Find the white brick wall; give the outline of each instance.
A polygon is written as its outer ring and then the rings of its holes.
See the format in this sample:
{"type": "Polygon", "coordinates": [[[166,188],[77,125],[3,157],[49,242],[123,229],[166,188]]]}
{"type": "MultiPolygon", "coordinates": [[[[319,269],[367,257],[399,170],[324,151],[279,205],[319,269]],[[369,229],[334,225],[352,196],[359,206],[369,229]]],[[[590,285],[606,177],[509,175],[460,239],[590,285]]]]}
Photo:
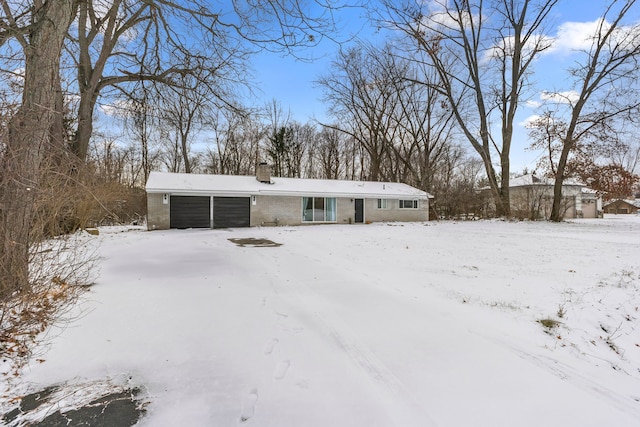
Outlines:
{"type": "Polygon", "coordinates": [[[170,207],[168,203],[166,204],[163,203],[163,194],[155,193],[147,193],[147,224],[148,230],[161,229],[169,229],[170,225],[170,207]]]}
{"type": "MultiPolygon", "coordinates": [[[[256,204],[251,203],[251,226],[272,225],[302,225],[302,197],[278,196],[255,196],[256,204]]],[[[369,222],[392,221],[428,221],[428,200],[420,200],[418,209],[398,209],[398,200],[394,199],[388,200],[386,209],[377,209],[377,199],[365,199],[364,208],[364,221],[369,222]]],[[[170,225],[170,204],[163,204],[163,194],[147,194],[147,224],[149,230],[160,229],[168,229],[170,225]]],[[[354,200],[350,198],[337,198],[336,203],[337,224],[353,223],[355,214],[354,200]]]]}

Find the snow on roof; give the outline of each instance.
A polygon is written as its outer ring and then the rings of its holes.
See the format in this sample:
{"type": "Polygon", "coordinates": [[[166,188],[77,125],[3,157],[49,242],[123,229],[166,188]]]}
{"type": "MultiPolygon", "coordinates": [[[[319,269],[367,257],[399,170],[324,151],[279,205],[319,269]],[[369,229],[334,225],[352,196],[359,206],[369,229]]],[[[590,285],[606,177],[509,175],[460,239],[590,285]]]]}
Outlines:
{"type": "Polygon", "coordinates": [[[409,197],[421,199],[425,199],[433,197],[427,193],[406,184],[399,183],[383,182],[336,180],[288,178],[272,177],[270,184],[260,182],[253,176],[216,175],[157,172],[151,172],[146,185],[146,192],[151,193],[200,194],[214,194],[231,196],[254,195],[295,196],[307,195],[312,196],[385,198],[398,198],[409,197]]]}
{"type": "Polygon", "coordinates": [[[640,200],[638,199],[623,199],[617,198],[619,199],[614,199],[606,200],[604,204],[605,208],[606,207],[617,202],[621,202],[640,208],[640,200]]]}
{"type": "MultiPolygon", "coordinates": [[[[544,177],[539,177],[531,174],[528,174],[513,178],[510,178],[509,183],[509,187],[519,187],[526,186],[537,185],[554,186],[554,180],[550,178],[544,177]]],[[[586,185],[573,179],[568,178],[563,181],[563,185],[568,186],[578,186],[585,187],[586,185]]]]}

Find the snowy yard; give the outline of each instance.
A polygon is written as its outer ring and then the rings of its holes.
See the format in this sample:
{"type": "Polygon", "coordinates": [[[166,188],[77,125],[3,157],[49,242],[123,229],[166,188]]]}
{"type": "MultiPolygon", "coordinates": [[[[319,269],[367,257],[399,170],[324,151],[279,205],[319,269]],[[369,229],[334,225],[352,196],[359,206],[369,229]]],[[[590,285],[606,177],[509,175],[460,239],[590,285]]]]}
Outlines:
{"type": "Polygon", "coordinates": [[[77,308],[80,317],[50,340],[47,352],[25,369],[20,385],[26,392],[61,382],[81,383],[108,379],[112,382],[140,386],[149,405],[141,426],[258,426],[262,427],[483,426],[638,426],[640,418],[640,216],[621,216],[595,220],[577,220],[561,224],[493,221],[284,227],[220,230],[127,231],[106,228],[93,241],[100,243],[101,271],[95,285],[77,308]],[[282,246],[238,246],[229,239],[265,238],[282,246]],[[539,320],[560,322],[556,328],[545,328],[539,320]]]}

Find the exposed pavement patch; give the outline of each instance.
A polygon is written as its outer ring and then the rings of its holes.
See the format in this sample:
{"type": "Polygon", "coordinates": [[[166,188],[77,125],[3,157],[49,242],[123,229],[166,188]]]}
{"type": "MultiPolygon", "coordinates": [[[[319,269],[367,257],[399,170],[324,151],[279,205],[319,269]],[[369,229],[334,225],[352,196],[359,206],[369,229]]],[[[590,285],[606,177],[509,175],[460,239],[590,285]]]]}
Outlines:
{"type": "MultiPolygon", "coordinates": [[[[47,427],[78,426],[107,427],[112,426],[127,427],[135,425],[146,412],[145,407],[147,402],[140,400],[141,389],[137,387],[131,388],[122,388],[118,387],[110,392],[100,391],[97,396],[95,391],[91,390],[92,384],[87,384],[72,386],[65,384],[48,387],[40,391],[23,396],[16,400],[17,406],[10,411],[0,416],[0,422],[8,427],[29,426],[47,427]],[[72,399],[77,395],[84,395],[90,398],[89,402],[65,407],[61,402],[72,399]]],[[[101,385],[96,385],[99,390],[101,385]]]]}
{"type": "Polygon", "coordinates": [[[249,246],[250,247],[275,247],[282,246],[282,244],[278,243],[272,241],[267,239],[247,238],[229,238],[228,240],[234,243],[238,246],[243,247],[249,246]]]}

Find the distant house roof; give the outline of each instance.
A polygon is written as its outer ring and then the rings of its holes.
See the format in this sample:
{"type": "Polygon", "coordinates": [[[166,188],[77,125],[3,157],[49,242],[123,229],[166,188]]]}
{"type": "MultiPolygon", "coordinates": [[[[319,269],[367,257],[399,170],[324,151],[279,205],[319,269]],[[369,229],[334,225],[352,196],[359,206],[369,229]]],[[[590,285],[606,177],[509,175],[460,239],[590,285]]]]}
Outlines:
{"type": "Polygon", "coordinates": [[[640,209],[640,202],[639,200],[619,199],[613,199],[615,200],[610,200],[606,202],[603,208],[606,208],[613,205],[626,205],[631,208],[640,209]]]}
{"type": "MultiPolygon", "coordinates": [[[[533,186],[553,186],[555,181],[553,179],[545,177],[539,177],[531,174],[528,174],[513,178],[510,178],[509,185],[512,189],[514,187],[533,186]]],[[[586,187],[586,184],[580,182],[573,179],[566,179],[563,181],[563,185],[568,186],[575,186],[586,187]]]]}
{"type": "Polygon", "coordinates": [[[399,183],[383,182],[336,180],[287,178],[271,177],[271,183],[261,183],[253,176],[191,174],[158,172],[151,172],[146,185],[146,191],[150,193],[167,193],[191,195],[214,193],[220,195],[237,196],[250,195],[301,196],[371,198],[412,198],[425,199],[434,197],[429,194],[406,184],[399,183]]]}

